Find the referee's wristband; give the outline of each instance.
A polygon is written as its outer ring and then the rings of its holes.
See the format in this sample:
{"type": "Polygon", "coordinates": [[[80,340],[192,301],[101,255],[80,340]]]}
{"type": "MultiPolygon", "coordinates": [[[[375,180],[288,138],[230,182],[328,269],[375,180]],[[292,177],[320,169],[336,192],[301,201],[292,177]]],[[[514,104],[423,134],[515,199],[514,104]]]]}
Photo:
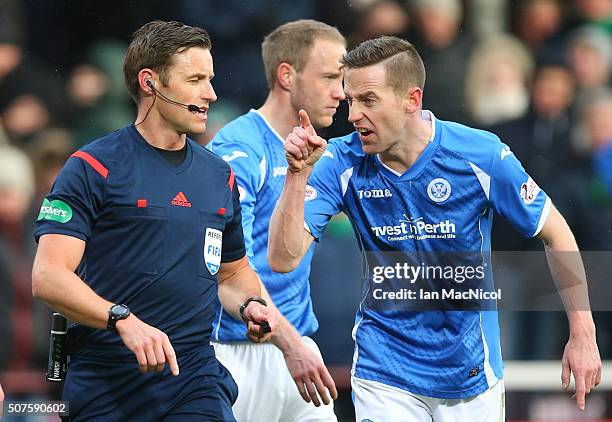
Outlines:
{"type": "Polygon", "coordinates": [[[261,304],[262,305],[267,307],[267,303],[263,298],[259,297],[250,297],[242,304],[239,310],[240,311],[240,315],[244,322],[246,323],[247,321],[244,317],[244,312],[247,306],[252,302],[257,302],[261,304]]]}

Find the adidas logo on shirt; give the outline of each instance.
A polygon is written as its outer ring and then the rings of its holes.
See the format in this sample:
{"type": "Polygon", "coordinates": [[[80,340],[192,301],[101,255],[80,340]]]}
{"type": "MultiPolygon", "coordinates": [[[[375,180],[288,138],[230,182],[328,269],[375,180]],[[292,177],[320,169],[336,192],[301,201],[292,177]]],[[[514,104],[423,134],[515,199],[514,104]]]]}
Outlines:
{"type": "Polygon", "coordinates": [[[192,207],[192,205],[188,200],[184,193],[181,191],[173,198],[171,202],[173,205],[185,207],[192,207]]]}

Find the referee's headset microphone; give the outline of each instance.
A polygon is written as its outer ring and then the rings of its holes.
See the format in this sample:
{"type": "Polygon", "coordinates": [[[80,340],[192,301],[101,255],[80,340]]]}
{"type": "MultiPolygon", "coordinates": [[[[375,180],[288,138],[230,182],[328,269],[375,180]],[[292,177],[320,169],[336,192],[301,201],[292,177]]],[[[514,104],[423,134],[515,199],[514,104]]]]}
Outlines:
{"type": "Polygon", "coordinates": [[[163,101],[185,108],[191,112],[196,113],[204,113],[204,110],[200,109],[197,105],[191,104],[186,104],[175,101],[169,98],[155,88],[154,83],[151,79],[146,79],[145,83],[153,92],[155,96],[153,102],[147,111],[144,118],[139,122],[134,125],[137,126],[144,122],[148,116],[149,113],[154,104],[158,95],[163,101]]]}

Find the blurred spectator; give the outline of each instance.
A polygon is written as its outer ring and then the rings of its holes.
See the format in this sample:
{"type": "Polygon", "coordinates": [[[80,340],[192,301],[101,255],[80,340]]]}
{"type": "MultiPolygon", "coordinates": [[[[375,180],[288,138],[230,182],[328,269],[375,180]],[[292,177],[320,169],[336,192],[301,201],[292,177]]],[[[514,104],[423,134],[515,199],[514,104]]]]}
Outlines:
{"type": "Polygon", "coordinates": [[[3,0],[0,4],[0,38],[5,39],[8,37],[12,38],[15,42],[20,42],[24,40],[22,0],[3,0]]]}
{"type": "MultiPolygon", "coordinates": [[[[32,161],[34,169],[36,185],[35,196],[35,205],[42,201],[43,197],[50,192],[52,185],[61,169],[70,155],[75,149],[71,135],[66,129],[54,128],[40,132],[31,142],[28,146],[27,151],[32,161]]],[[[34,220],[38,214],[38,209],[36,209],[36,214],[33,218],[34,220]]]]}
{"type": "Polygon", "coordinates": [[[3,340],[0,349],[0,368],[5,369],[11,360],[13,367],[18,367],[30,357],[31,347],[31,317],[30,313],[31,291],[29,277],[31,264],[27,250],[23,222],[29,210],[34,192],[34,179],[32,165],[27,156],[17,148],[5,145],[0,147],[0,293],[0,336],[3,340]]]}
{"type": "Polygon", "coordinates": [[[594,24],[605,30],[608,34],[612,34],[612,1],[608,0],[574,0],[574,6],[577,12],[579,21],[583,23],[589,23],[594,24]]]}
{"type": "Polygon", "coordinates": [[[0,125],[0,146],[4,146],[9,144],[9,141],[3,128],[1,124],[0,125]]]}
{"type": "Polygon", "coordinates": [[[0,223],[5,226],[17,224],[21,223],[25,215],[29,209],[30,203],[34,193],[34,182],[32,164],[26,155],[17,148],[9,146],[0,147],[0,223]]]}
{"type": "Polygon", "coordinates": [[[517,35],[534,54],[538,54],[544,51],[548,54],[561,54],[563,47],[562,41],[563,13],[560,0],[522,0],[519,5],[516,21],[514,27],[517,35]]]}
{"type": "Polygon", "coordinates": [[[12,33],[0,26],[0,114],[2,123],[10,138],[19,143],[25,142],[29,137],[49,124],[53,120],[61,121],[64,116],[65,106],[65,97],[63,93],[63,87],[58,77],[43,63],[31,55],[24,52],[20,43],[19,34],[12,33]]]}
{"type": "Polygon", "coordinates": [[[466,83],[466,95],[471,116],[471,120],[478,126],[487,126],[504,121],[516,119],[524,115],[529,104],[529,97],[528,84],[530,80],[533,66],[532,59],[528,52],[517,39],[508,35],[499,35],[488,39],[478,46],[470,59],[466,83]]]}
{"type": "MultiPolygon", "coordinates": [[[[536,182],[548,193],[567,220],[577,237],[581,236],[581,227],[585,224],[580,215],[580,209],[573,204],[576,199],[573,195],[580,181],[575,174],[585,165],[571,143],[572,118],[570,110],[575,88],[572,74],[563,63],[541,63],[536,71],[532,87],[531,105],[527,113],[521,118],[492,126],[488,129],[497,134],[510,148],[536,182]],[[559,175],[564,175],[562,180],[559,175]]],[[[493,239],[494,248],[498,250],[538,250],[542,247],[537,239],[523,239],[513,231],[500,217],[494,226],[493,239]]]]}
{"type": "Polygon", "coordinates": [[[467,20],[471,29],[476,37],[480,39],[500,33],[506,29],[507,21],[507,11],[508,5],[506,0],[468,0],[464,2],[468,13],[467,20]]]}
{"type": "Polygon", "coordinates": [[[458,0],[416,0],[412,3],[417,29],[414,42],[422,57],[428,72],[425,88],[425,94],[424,108],[432,110],[439,119],[466,122],[468,118],[464,89],[468,62],[474,42],[473,37],[467,33],[460,30],[463,14],[462,3],[458,0]]]}
{"type": "Polygon", "coordinates": [[[410,23],[410,19],[407,11],[403,4],[393,0],[375,0],[362,7],[358,19],[359,23],[356,31],[349,37],[350,47],[354,47],[364,41],[382,35],[396,35],[400,36],[407,32],[410,23]]]}
{"type": "Polygon", "coordinates": [[[127,124],[133,120],[133,110],[131,101],[124,88],[123,73],[123,60],[127,46],[123,42],[115,40],[102,40],[97,42],[88,50],[86,60],[82,63],[76,66],[72,72],[67,85],[67,91],[73,106],[71,122],[77,146],[81,145],[127,124]]]}
{"type": "Polygon", "coordinates": [[[260,51],[260,44],[264,36],[282,23],[303,18],[314,18],[315,6],[313,0],[294,0],[287,2],[260,0],[245,1],[241,0],[226,0],[222,2],[215,0],[177,0],[175,2],[176,17],[187,24],[200,26],[207,29],[212,37],[216,75],[213,83],[219,98],[231,101],[241,107],[240,114],[254,104],[262,104],[268,93],[260,51]]]}
{"type": "Polygon", "coordinates": [[[578,94],[576,107],[580,109],[583,103],[591,96],[593,92],[608,85],[610,81],[610,77],[612,61],[612,41],[610,35],[595,27],[589,26],[579,28],[570,35],[568,51],[568,60],[571,68],[575,76],[578,90],[578,94]]]}
{"type": "Polygon", "coordinates": [[[585,108],[583,118],[586,124],[586,128],[593,154],[593,169],[596,175],[603,183],[608,199],[612,199],[612,93],[608,90],[594,97],[592,101],[585,108]]]}
{"type": "Polygon", "coordinates": [[[608,89],[602,89],[594,94],[584,108],[582,114],[582,122],[589,147],[591,148],[591,165],[587,174],[586,184],[587,201],[589,214],[590,229],[587,233],[587,244],[590,250],[612,250],[612,91],[608,89]]]}

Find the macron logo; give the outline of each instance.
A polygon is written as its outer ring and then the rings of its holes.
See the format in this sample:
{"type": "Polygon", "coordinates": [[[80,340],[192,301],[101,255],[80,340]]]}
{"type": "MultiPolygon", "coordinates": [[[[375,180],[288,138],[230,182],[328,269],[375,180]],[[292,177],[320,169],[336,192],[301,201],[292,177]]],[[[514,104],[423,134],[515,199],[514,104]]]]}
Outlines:
{"type": "Polygon", "coordinates": [[[248,158],[248,154],[244,153],[246,152],[235,150],[237,151],[232,151],[232,153],[228,155],[228,154],[222,156],[222,159],[227,162],[230,162],[234,160],[234,159],[241,158],[241,157],[248,158]]]}
{"type": "Polygon", "coordinates": [[[172,204],[173,205],[185,207],[192,207],[192,205],[188,200],[183,192],[181,191],[173,198],[171,202],[172,204]]]}
{"type": "Polygon", "coordinates": [[[501,150],[500,157],[501,155],[501,160],[502,160],[507,156],[512,154],[512,152],[509,147],[506,146],[505,148],[501,150]]]}

